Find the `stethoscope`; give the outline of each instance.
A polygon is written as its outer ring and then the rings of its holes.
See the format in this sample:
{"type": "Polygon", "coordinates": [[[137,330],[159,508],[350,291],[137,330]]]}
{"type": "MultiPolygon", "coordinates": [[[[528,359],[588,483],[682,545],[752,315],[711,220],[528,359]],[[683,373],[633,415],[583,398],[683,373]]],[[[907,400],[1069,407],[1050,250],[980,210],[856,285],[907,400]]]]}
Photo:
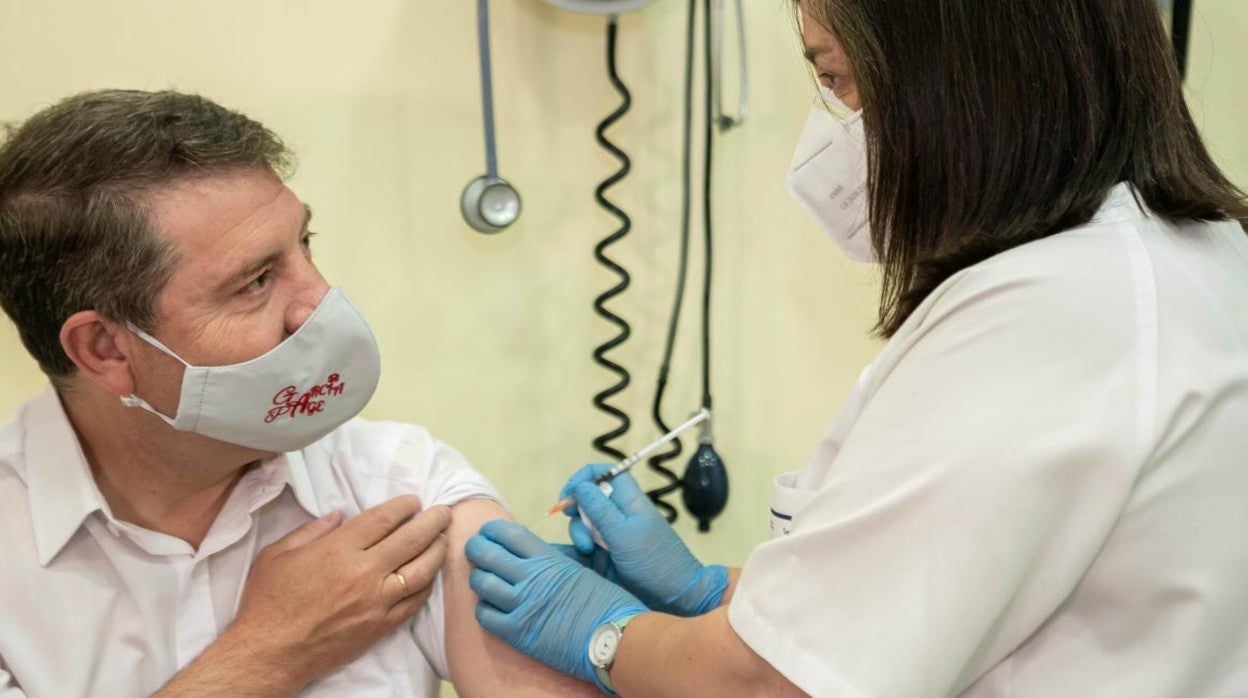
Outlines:
{"type": "MultiPolygon", "coordinates": [[[[702,430],[697,448],[682,477],[663,465],[683,452],[679,440],[672,440],[671,449],[651,456],[649,466],[667,483],[647,493],[669,520],[674,520],[678,512],[662,498],[680,490],[686,509],[698,522],[700,531],[709,531],[710,522],[723,511],[729,494],[725,464],[715,448],[711,425],[710,325],[712,247],[710,187],[713,131],[725,132],[741,126],[748,117],[749,92],[743,0],[735,0],[740,62],[739,107],[735,116],[725,112],[722,91],[725,0],[688,0],[685,76],[681,249],[676,294],[651,414],[662,433],[670,431],[661,413],[684,294],[690,233],[694,45],[696,5],[704,4],[703,22],[706,77],[705,89],[705,151],[703,199],[704,208],[705,256],[702,301],[702,430]]],[[[595,247],[595,259],[619,277],[613,287],[595,299],[595,312],[617,328],[617,334],[594,350],[594,361],[617,376],[618,381],[594,396],[594,406],[618,421],[617,426],[593,439],[595,449],[614,460],[624,460],[626,455],[611,444],[627,432],[631,422],[627,412],[608,402],[631,383],[627,368],[609,359],[608,353],[629,339],[630,325],[606,304],[629,286],[629,274],[623,266],[607,256],[607,248],[627,236],[632,224],[626,212],[606,198],[607,191],[630,173],[631,162],[626,153],[609,140],[605,132],[628,112],[633,99],[615,68],[619,14],[651,4],[655,0],[545,0],[558,8],[583,13],[610,16],[607,25],[608,76],[623,101],[596,129],[597,142],[620,162],[620,168],[598,186],[594,197],[621,225],[595,247]]],[[[519,192],[498,174],[490,53],[488,0],[478,0],[478,32],[487,173],[469,183],[460,199],[463,216],[473,229],[485,234],[499,234],[518,219],[521,209],[519,192]]]]}
{"type": "Polygon", "coordinates": [[[488,0],[478,0],[478,47],[480,64],[486,165],[486,173],[472,180],[465,188],[461,196],[461,212],[466,222],[476,231],[486,234],[496,234],[505,230],[519,218],[522,207],[521,197],[516,189],[498,174],[498,165],[494,115],[489,29],[488,0]]]}
{"type": "MultiPolygon", "coordinates": [[[[484,140],[486,161],[486,173],[472,180],[464,189],[460,202],[462,215],[471,228],[483,234],[496,234],[505,230],[519,218],[522,210],[522,200],[516,188],[499,175],[493,97],[488,0],[478,0],[478,48],[481,78],[484,140]]],[[[566,10],[590,14],[613,15],[640,9],[655,0],[546,0],[551,4],[566,10]]],[[[726,129],[739,126],[745,121],[748,111],[748,72],[745,65],[745,39],[741,0],[737,0],[737,7],[741,61],[740,84],[741,105],[737,116],[724,115],[721,99],[717,98],[718,116],[721,128],[726,129]]],[[[721,70],[722,27],[717,26],[716,51],[716,73],[721,70]]]]}

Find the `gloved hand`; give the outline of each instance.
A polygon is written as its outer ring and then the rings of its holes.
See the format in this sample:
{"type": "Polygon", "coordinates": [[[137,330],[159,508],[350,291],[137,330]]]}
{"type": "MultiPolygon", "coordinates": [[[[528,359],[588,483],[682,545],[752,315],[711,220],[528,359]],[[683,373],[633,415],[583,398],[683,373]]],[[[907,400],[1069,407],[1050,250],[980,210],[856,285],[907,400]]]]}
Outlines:
{"type": "Polygon", "coordinates": [[[465,548],[466,556],[476,567],[469,575],[470,586],[480,599],[476,611],[476,619],[487,630],[521,652],[567,674],[595,684],[604,692],[609,692],[598,680],[588,654],[590,640],[595,630],[605,624],[649,611],[638,599],[579,564],[520,525],[501,520],[485,523],[478,535],[468,540],[465,548]]]}
{"type": "Polygon", "coordinates": [[[554,548],[570,559],[593,571],[613,584],[622,585],[622,581],[611,559],[609,552],[595,545],[589,554],[582,554],[575,546],[563,544],[552,544],[554,548]]]}
{"type": "Polygon", "coordinates": [[[623,587],[634,594],[653,610],[688,617],[707,613],[718,606],[728,583],[727,569],[721,565],[705,566],[698,561],[644,493],[630,474],[625,473],[611,480],[613,491],[608,499],[594,483],[595,478],[610,469],[610,465],[588,465],[573,475],[561,492],[560,499],[571,495],[576,503],[564,512],[573,517],[569,531],[575,550],[585,557],[604,552],[594,544],[591,533],[579,516],[583,512],[607,544],[613,569],[623,587]]]}

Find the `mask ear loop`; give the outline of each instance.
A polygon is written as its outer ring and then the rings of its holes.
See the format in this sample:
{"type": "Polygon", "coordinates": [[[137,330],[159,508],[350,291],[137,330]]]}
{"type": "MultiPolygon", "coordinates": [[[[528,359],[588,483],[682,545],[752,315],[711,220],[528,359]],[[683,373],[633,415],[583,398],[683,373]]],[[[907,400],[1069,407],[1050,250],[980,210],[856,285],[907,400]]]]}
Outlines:
{"type": "Polygon", "coordinates": [[[823,107],[834,117],[844,124],[847,124],[855,118],[861,116],[861,111],[852,110],[831,90],[820,85],[819,92],[820,90],[819,100],[823,107]]]}
{"type": "Polygon", "coordinates": [[[126,326],[128,330],[154,347],[172,358],[178,361],[188,368],[193,366],[184,360],[169,348],[151,335],[145,332],[130,322],[126,322],[126,326]]]}
{"type": "MultiPolygon", "coordinates": [[[[184,360],[174,352],[154,337],[140,329],[132,323],[126,322],[127,329],[140,338],[158,350],[183,364],[186,368],[192,368],[192,365],[184,360]]],[[[126,407],[143,409],[158,417],[170,426],[176,428],[176,420],[169,417],[160,412],[147,402],[132,393],[119,398],[126,407]]]]}

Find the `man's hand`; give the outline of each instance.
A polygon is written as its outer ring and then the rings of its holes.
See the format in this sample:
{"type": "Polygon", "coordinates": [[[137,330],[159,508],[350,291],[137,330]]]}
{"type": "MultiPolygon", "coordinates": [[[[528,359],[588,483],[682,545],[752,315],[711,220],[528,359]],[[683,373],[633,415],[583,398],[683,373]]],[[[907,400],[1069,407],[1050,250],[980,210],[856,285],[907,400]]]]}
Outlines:
{"type": "Polygon", "coordinates": [[[422,513],[419,499],[413,496],[398,497],[365,512],[338,528],[338,514],[306,524],[263,550],[255,562],[245,588],[235,625],[240,631],[249,631],[287,656],[286,660],[305,665],[303,674],[309,681],[359,656],[374,643],[417,612],[427,602],[433,581],[446,556],[446,545],[441,535],[451,521],[448,507],[436,507],[422,513]]]}
{"type": "Polygon", "coordinates": [[[235,621],[212,646],[162,691],[160,695],[197,695],[201,681],[210,677],[217,682],[215,692],[221,692],[223,674],[243,673],[242,666],[212,666],[228,658],[245,657],[246,673],[263,672],[274,693],[294,694],[312,681],[357,657],[423,607],[447,552],[443,533],[451,521],[448,507],[435,507],[422,512],[419,498],[405,495],[368,510],[343,525],[337,512],[303,525],[261,551],[248,578],[235,621]]]}

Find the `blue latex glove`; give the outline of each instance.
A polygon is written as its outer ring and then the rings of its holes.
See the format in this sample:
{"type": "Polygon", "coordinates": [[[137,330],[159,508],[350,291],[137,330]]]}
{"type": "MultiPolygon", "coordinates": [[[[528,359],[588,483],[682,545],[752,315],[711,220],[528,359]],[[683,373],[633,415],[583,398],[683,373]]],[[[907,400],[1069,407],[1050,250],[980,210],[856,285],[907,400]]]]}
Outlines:
{"type": "Polygon", "coordinates": [[[573,517],[569,529],[574,548],[580,555],[590,557],[603,551],[594,544],[590,531],[579,517],[582,510],[608,545],[612,574],[617,575],[621,585],[654,610],[687,617],[707,613],[718,606],[728,585],[727,569],[721,565],[705,566],[696,559],[629,473],[625,473],[612,480],[613,493],[608,499],[594,483],[596,477],[610,469],[610,465],[589,465],[575,473],[560,493],[560,499],[571,495],[576,503],[564,513],[573,517]]]}
{"type": "Polygon", "coordinates": [[[582,554],[575,546],[562,544],[553,544],[553,547],[566,556],[598,574],[613,584],[622,585],[622,582],[607,551],[595,545],[589,554],[582,554]]]}
{"type": "Polygon", "coordinates": [[[637,599],[513,522],[495,520],[485,524],[478,535],[468,540],[465,549],[467,558],[476,567],[469,575],[470,586],[480,599],[476,609],[476,618],[484,628],[524,654],[567,674],[595,684],[604,692],[609,692],[598,680],[588,654],[591,636],[600,625],[644,613],[649,610],[637,599]]]}

